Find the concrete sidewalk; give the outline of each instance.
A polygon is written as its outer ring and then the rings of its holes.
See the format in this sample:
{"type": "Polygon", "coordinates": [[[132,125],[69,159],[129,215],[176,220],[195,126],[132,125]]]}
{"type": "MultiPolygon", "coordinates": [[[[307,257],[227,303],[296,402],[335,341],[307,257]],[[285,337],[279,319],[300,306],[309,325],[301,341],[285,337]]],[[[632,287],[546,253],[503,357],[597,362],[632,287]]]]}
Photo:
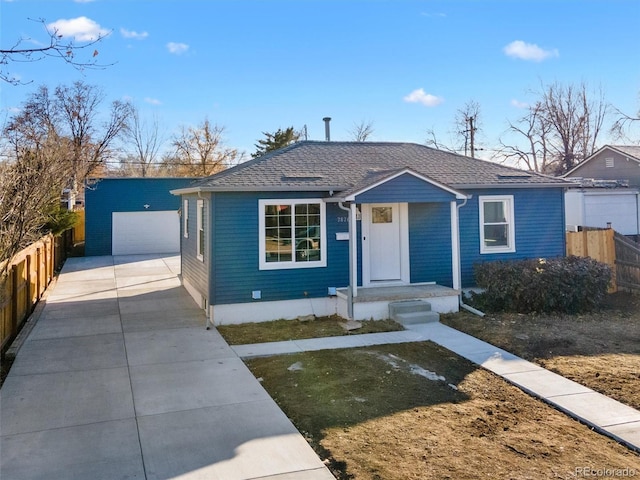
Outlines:
{"type": "Polygon", "coordinates": [[[0,392],[0,478],[7,479],[220,479],[330,480],[334,478],[316,454],[217,331],[204,329],[205,317],[178,281],[180,257],[133,256],[69,258],[31,333],[23,345],[0,392]]]}
{"type": "Polygon", "coordinates": [[[243,358],[329,349],[360,347],[385,344],[412,342],[430,340],[491,371],[530,394],[541,399],[602,433],[611,437],[635,450],[640,452],[640,412],[623,404],[485,342],[437,322],[407,326],[408,330],[395,332],[355,335],[235,346],[231,347],[239,356],[243,358]]]}

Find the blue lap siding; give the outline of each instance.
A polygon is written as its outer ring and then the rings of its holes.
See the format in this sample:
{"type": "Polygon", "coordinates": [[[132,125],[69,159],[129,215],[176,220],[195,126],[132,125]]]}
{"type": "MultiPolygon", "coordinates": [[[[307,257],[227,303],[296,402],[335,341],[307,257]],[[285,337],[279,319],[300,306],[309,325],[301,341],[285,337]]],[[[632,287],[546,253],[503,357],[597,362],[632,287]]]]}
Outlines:
{"type": "Polygon", "coordinates": [[[184,212],[183,210],[181,221],[181,257],[182,267],[181,271],[184,278],[205,298],[209,299],[209,286],[210,270],[212,261],[211,254],[212,223],[210,221],[211,200],[210,195],[205,194],[200,197],[196,195],[186,195],[181,197],[183,202],[182,207],[184,210],[184,200],[188,200],[188,236],[184,237],[184,212]],[[205,234],[205,251],[202,259],[197,258],[197,241],[198,237],[197,224],[197,202],[200,198],[204,201],[204,210],[203,223],[205,234]]]}
{"type": "Polygon", "coordinates": [[[356,196],[356,203],[393,203],[416,202],[448,202],[454,200],[455,196],[451,193],[439,187],[407,173],[405,173],[363,193],[356,196]]]}
{"type": "Polygon", "coordinates": [[[411,283],[434,282],[446,286],[452,287],[452,257],[451,236],[450,203],[423,203],[409,204],[409,239],[411,283]]]}
{"type": "Polygon", "coordinates": [[[326,198],[327,193],[280,193],[266,192],[261,194],[249,193],[228,193],[214,194],[212,213],[215,225],[213,244],[212,282],[210,286],[211,303],[222,304],[254,302],[259,303],[260,300],[252,300],[252,291],[261,290],[261,301],[267,301],[327,297],[327,288],[344,286],[348,284],[348,241],[336,241],[336,232],[346,232],[349,224],[344,221],[346,214],[335,204],[330,203],[326,204],[327,252],[327,267],[274,270],[259,270],[259,217],[258,199],[326,198]]]}
{"type": "MultiPolygon", "coordinates": [[[[336,239],[336,232],[348,232],[348,214],[335,203],[326,203],[327,267],[272,270],[259,270],[259,199],[273,199],[328,198],[328,192],[219,192],[205,195],[206,223],[206,249],[204,262],[196,260],[196,195],[185,195],[189,200],[189,238],[182,241],[183,274],[203,295],[207,291],[210,304],[227,304],[326,297],[328,287],[343,287],[349,284],[349,241],[336,239]],[[252,293],[255,289],[261,292],[261,300],[252,300],[252,293]]],[[[474,286],[473,267],[477,262],[522,258],[563,256],[565,252],[564,227],[564,193],[562,188],[524,188],[520,189],[493,189],[465,191],[473,196],[459,210],[462,287],[474,286]],[[480,234],[478,199],[480,195],[514,195],[514,205],[516,253],[480,255],[480,234]]],[[[453,286],[450,203],[455,198],[452,194],[410,175],[404,175],[390,182],[397,181],[393,189],[397,194],[386,189],[386,184],[366,192],[367,202],[378,203],[408,202],[411,279],[412,283],[435,282],[441,285],[453,286]]],[[[362,283],[361,224],[358,220],[358,284],[362,283]]]]}
{"type": "Polygon", "coordinates": [[[530,258],[551,258],[565,256],[564,209],[564,188],[537,189],[492,189],[471,191],[472,197],[467,204],[459,209],[460,215],[459,221],[460,227],[462,287],[475,286],[473,271],[474,265],[481,262],[530,258]],[[515,236],[515,252],[499,254],[480,254],[480,233],[478,199],[480,195],[514,195],[515,236]]]}

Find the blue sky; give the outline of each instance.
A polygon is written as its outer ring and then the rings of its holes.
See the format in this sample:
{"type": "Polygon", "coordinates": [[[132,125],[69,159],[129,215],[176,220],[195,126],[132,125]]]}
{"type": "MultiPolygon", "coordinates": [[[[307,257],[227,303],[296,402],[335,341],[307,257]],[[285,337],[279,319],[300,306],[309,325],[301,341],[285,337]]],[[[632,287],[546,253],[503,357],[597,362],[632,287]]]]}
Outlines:
{"type": "Polygon", "coordinates": [[[425,143],[430,128],[446,143],[456,111],[472,100],[480,104],[482,133],[478,139],[480,146],[491,150],[508,124],[524,114],[523,106],[538,97],[533,92],[550,83],[585,84],[594,89],[602,87],[607,101],[630,115],[640,109],[640,0],[235,0],[199,1],[123,0],[1,0],[1,47],[6,48],[25,37],[24,46],[47,40],[41,25],[28,19],[43,19],[76,40],[111,32],[97,47],[101,64],[114,64],[103,70],[78,71],[54,60],[9,65],[13,74],[32,84],[21,86],[1,85],[2,118],[19,106],[38,85],[69,84],[78,79],[102,87],[108,99],[131,99],[148,121],[156,117],[167,140],[182,126],[196,125],[206,118],[226,129],[226,144],[252,154],[263,131],[273,132],[279,128],[307,126],[310,139],[324,139],[323,117],[332,116],[332,140],[349,140],[355,123],[373,122],[373,140],[425,143]]]}

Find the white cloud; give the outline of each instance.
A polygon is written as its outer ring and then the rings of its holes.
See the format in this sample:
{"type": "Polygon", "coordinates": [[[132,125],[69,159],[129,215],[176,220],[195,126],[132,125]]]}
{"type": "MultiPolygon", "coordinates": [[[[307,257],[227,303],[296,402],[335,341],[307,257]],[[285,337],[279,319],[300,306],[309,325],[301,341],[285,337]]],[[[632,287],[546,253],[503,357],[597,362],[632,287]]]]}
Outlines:
{"type": "Polygon", "coordinates": [[[512,106],[519,109],[525,109],[529,107],[529,104],[525,102],[520,101],[516,99],[512,99],[510,103],[511,105],[512,106]]]}
{"type": "Polygon", "coordinates": [[[145,97],[144,100],[147,103],[153,105],[160,105],[163,103],[159,100],[154,98],[149,97],[145,97]]]}
{"type": "Polygon", "coordinates": [[[103,28],[96,22],[84,16],[72,19],[60,19],[52,23],[48,24],[48,28],[57,32],[57,34],[66,37],[75,37],[76,40],[81,41],[90,41],[95,40],[99,37],[109,35],[109,30],[103,28]]]}
{"type": "Polygon", "coordinates": [[[560,52],[556,49],[546,50],[535,44],[531,44],[520,40],[516,40],[504,47],[503,51],[507,56],[524,60],[529,60],[539,62],[551,57],[558,57],[560,52]]]}
{"type": "Polygon", "coordinates": [[[447,15],[444,13],[439,12],[437,13],[423,12],[422,11],[420,15],[425,17],[432,18],[445,18],[447,15]]]}
{"type": "Polygon", "coordinates": [[[91,3],[95,1],[96,0],[74,0],[75,3],[91,3]]]}
{"type": "Polygon", "coordinates": [[[124,38],[140,40],[147,38],[149,34],[145,31],[143,32],[139,32],[128,30],[124,28],[120,28],[120,32],[121,34],[124,38]]]}
{"type": "Polygon", "coordinates": [[[189,45],[182,43],[170,42],[166,44],[167,48],[170,53],[179,55],[184,53],[189,49],[189,45]]]}
{"type": "Polygon", "coordinates": [[[409,103],[420,103],[428,107],[433,107],[438,105],[444,102],[443,98],[426,93],[422,87],[413,91],[402,99],[409,103]]]}

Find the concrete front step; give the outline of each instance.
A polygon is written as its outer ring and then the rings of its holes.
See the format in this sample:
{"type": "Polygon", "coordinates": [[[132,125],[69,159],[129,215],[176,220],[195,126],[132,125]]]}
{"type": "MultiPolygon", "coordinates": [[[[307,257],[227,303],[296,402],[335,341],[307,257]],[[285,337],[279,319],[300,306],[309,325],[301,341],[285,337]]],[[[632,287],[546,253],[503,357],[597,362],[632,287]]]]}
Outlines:
{"type": "Polygon", "coordinates": [[[389,302],[389,317],[393,320],[405,325],[434,322],[439,321],[439,313],[431,311],[431,307],[430,303],[423,300],[408,300],[408,301],[389,302]]]}
{"type": "Polygon", "coordinates": [[[425,312],[420,312],[404,313],[396,314],[394,320],[399,323],[403,325],[411,325],[434,322],[439,322],[439,315],[437,312],[427,311],[425,312]]]}

